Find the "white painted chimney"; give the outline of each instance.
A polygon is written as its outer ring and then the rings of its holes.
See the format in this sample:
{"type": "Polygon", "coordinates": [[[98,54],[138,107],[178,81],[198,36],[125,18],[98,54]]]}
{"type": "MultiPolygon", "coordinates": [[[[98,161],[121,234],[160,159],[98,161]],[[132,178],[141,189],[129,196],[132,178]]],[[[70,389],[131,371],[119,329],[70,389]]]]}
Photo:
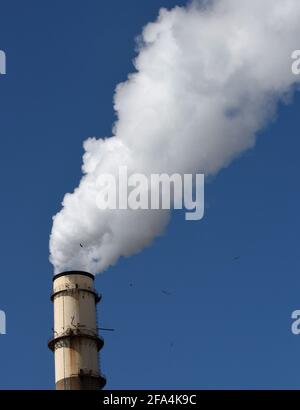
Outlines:
{"type": "Polygon", "coordinates": [[[51,299],[54,304],[54,335],[52,340],[48,344],[50,349],[54,352],[55,360],[55,381],[57,390],[93,390],[102,389],[106,382],[105,378],[100,374],[99,357],[99,352],[103,345],[103,341],[98,335],[96,309],[96,304],[102,299],[97,293],[94,287],[94,276],[90,273],[78,271],[71,271],[55,275],[53,279],[53,292],[51,299]]]}

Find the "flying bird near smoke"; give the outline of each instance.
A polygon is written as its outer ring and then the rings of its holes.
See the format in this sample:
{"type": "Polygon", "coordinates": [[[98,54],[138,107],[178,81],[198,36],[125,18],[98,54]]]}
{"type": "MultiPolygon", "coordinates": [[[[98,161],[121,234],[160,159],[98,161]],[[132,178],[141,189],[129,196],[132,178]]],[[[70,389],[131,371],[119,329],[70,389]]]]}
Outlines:
{"type": "Polygon", "coordinates": [[[300,77],[293,74],[291,68],[291,52],[299,47],[300,31],[300,0],[229,0],[195,1],[184,7],[176,7],[171,10],[161,9],[157,20],[147,25],[138,41],[139,51],[134,63],[137,72],[129,75],[128,80],[117,86],[114,98],[114,106],[117,116],[112,137],[105,139],[88,138],[84,143],[83,176],[78,186],[73,193],[65,195],[61,211],[54,217],[50,243],[50,258],[56,272],[72,269],[100,272],[116,262],[122,256],[129,256],[140,251],[162,233],[169,220],[170,212],[166,210],[100,210],[97,206],[96,199],[98,192],[97,179],[102,173],[118,174],[119,167],[126,166],[130,172],[148,175],[152,173],[192,173],[201,172],[208,176],[216,174],[244,151],[254,146],[257,132],[274,116],[277,104],[289,97],[299,83],[300,77]],[[78,243],[85,244],[78,248],[78,243]]]}

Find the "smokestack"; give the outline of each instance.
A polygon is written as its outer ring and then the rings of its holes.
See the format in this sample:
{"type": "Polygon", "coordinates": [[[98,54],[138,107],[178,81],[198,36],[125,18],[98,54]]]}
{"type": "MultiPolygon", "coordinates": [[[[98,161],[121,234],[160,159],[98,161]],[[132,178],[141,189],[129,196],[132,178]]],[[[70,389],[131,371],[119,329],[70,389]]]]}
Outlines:
{"type": "Polygon", "coordinates": [[[94,276],[90,273],[79,271],[70,271],[56,274],[53,279],[53,292],[51,299],[54,304],[54,336],[47,346],[54,352],[55,360],[55,374],[56,390],[93,390],[102,389],[107,382],[100,372],[99,357],[99,352],[104,343],[102,338],[98,336],[96,309],[96,304],[101,300],[101,296],[96,292],[94,285],[94,276]]]}

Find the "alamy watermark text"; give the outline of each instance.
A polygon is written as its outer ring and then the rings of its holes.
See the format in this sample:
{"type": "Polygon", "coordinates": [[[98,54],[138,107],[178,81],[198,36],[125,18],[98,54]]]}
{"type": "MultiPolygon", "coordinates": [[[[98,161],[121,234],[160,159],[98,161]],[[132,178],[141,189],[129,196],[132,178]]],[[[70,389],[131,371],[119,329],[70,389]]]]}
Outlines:
{"type": "Polygon", "coordinates": [[[123,210],[129,209],[134,210],[150,210],[169,209],[186,209],[185,220],[193,221],[202,219],[204,215],[204,174],[198,174],[194,175],[190,174],[153,174],[147,175],[139,173],[134,173],[129,176],[128,171],[126,166],[121,166],[118,171],[118,175],[108,174],[101,174],[97,180],[98,193],[96,199],[97,207],[102,210],[114,210],[118,209],[123,210]]]}
{"type": "Polygon", "coordinates": [[[0,335],[5,335],[6,333],[6,317],[5,312],[0,310],[0,335]]]}
{"type": "Polygon", "coordinates": [[[291,317],[293,320],[292,327],[291,325],[291,330],[294,335],[299,335],[300,333],[300,310],[295,310],[294,312],[293,310],[291,317]]]}
{"type": "Polygon", "coordinates": [[[291,57],[293,61],[292,66],[292,73],[295,75],[300,75],[300,50],[296,50],[292,53],[291,57]]]}
{"type": "Polygon", "coordinates": [[[0,75],[5,75],[6,73],[6,55],[4,51],[2,50],[0,50],[0,75]]]}

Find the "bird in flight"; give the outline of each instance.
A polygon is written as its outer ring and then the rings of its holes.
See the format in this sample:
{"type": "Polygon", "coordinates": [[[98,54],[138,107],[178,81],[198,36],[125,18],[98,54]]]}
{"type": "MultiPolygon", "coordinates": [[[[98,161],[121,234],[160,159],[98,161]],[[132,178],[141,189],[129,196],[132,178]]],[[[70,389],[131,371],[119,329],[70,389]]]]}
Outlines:
{"type": "Polygon", "coordinates": [[[83,248],[84,247],[80,242],[80,247],[83,248]]]}
{"type": "Polygon", "coordinates": [[[115,331],[115,329],[111,328],[100,328],[102,327],[98,328],[99,330],[106,331],[115,331]]]}

